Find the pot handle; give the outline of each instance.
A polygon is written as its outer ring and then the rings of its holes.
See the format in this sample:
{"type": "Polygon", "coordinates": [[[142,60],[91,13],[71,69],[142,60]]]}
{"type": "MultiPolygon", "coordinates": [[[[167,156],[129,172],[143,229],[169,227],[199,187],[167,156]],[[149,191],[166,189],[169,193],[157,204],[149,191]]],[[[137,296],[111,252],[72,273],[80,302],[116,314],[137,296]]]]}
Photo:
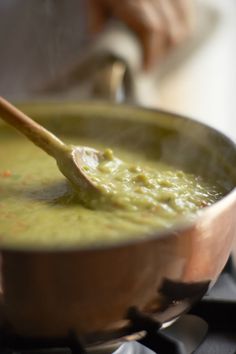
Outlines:
{"type": "Polygon", "coordinates": [[[127,77],[128,75],[127,67],[123,61],[115,58],[110,58],[104,65],[104,66],[97,71],[94,77],[92,91],[91,93],[93,97],[100,99],[104,99],[117,102],[121,102],[127,100],[127,97],[130,96],[130,82],[127,77]]]}
{"type": "Polygon", "coordinates": [[[94,74],[92,78],[92,85],[91,96],[95,98],[104,99],[118,102],[127,101],[137,102],[137,98],[135,93],[136,81],[137,77],[142,69],[142,47],[136,35],[124,24],[116,20],[111,20],[105,29],[93,44],[90,50],[90,56],[87,57],[97,59],[97,65],[94,63],[94,74]],[[98,64],[99,58],[101,59],[98,64]]]}

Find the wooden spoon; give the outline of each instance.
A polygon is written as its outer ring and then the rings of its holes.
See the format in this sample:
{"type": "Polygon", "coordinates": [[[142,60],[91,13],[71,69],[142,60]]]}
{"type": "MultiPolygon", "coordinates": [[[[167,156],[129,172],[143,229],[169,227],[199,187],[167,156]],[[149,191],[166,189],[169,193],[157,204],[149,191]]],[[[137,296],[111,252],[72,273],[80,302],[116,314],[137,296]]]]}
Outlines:
{"type": "Polygon", "coordinates": [[[62,173],[72,184],[77,190],[79,189],[81,197],[87,199],[88,195],[97,196],[101,193],[98,186],[96,186],[86,174],[86,169],[95,170],[99,162],[101,154],[100,152],[90,147],[65,145],[62,141],[49,131],[37,123],[6,100],[0,96],[0,117],[9,124],[13,126],[17,129],[38,146],[51,156],[56,159],[58,167],[62,173]]]}

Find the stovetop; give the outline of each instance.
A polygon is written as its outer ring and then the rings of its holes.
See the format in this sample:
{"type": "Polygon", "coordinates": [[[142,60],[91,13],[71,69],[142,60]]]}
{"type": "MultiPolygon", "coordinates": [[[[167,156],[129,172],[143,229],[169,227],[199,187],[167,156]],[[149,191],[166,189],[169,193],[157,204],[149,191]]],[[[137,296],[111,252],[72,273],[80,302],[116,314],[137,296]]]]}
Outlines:
{"type": "MultiPolygon", "coordinates": [[[[236,270],[230,258],[225,268],[216,284],[208,294],[190,310],[188,314],[182,316],[174,324],[163,330],[157,331],[153,322],[145,323],[148,329],[147,334],[138,341],[125,342],[117,348],[113,348],[110,352],[116,352],[113,354],[151,354],[155,353],[160,354],[236,354],[236,270]]],[[[9,341],[0,332],[0,354],[103,354],[103,350],[88,352],[81,346],[79,342],[72,334],[66,339],[56,342],[38,343],[26,341],[19,338],[15,338],[9,341]]]]}
{"type": "Polygon", "coordinates": [[[207,334],[201,345],[199,347],[194,353],[199,354],[236,354],[236,270],[230,258],[224,271],[216,284],[209,294],[204,297],[191,311],[191,313],[196,314],[207,321],[209,329],[207,334]]]}

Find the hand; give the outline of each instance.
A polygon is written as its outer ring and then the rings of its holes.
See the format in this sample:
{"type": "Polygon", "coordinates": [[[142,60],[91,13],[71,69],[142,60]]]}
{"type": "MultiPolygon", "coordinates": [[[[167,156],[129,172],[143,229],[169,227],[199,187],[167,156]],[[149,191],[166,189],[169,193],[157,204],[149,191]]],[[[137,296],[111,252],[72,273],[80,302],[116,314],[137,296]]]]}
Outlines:
{"type": "Polygon", "coordinates": [[[150,68],[155,64],[172,48],[182,42],[191,31],[193,23],[193,7],[192,0],[89,0],[90,9],[89,13],[90,17],[90,23],[92,31],[98,32],[102,29],[108,18],[112,16],[118,18],[127,24],[138,36],[142,44],[144,55],[143,62],[146,69],[150,68]]]}

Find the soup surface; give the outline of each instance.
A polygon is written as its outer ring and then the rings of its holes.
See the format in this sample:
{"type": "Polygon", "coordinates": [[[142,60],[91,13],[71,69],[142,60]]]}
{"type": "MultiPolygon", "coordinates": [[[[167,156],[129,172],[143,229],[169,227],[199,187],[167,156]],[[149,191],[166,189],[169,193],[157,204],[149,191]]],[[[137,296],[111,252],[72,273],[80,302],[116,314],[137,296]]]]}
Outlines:
{"type": "Polygon", "coordinates": [[[86,171],[105,191],[112,202],[90,200],[85,205],[79,201],[73,189],[59,171],[54,160],[21,136],[14,135],[14,139],[3,135],[0,140],[0,243],[7,246],[28,247],[59,247],[76,245],[83,246],[96,243],[113,242],[120,240],[144,235],[158,229],[169,228],[183,216],[192,217],[204,207],[210,205],[222,197],[224,193],[220,187],[200,177],[176,169],[163,163],[142,157],[132,152],[120,149],[115,149],[116,159],[111,150],[101,145],[95,145],[91,140],[77,141],[73,137],[73,144],[92,146],[104,151],[95,176],[92,171],[86,171]]]}

